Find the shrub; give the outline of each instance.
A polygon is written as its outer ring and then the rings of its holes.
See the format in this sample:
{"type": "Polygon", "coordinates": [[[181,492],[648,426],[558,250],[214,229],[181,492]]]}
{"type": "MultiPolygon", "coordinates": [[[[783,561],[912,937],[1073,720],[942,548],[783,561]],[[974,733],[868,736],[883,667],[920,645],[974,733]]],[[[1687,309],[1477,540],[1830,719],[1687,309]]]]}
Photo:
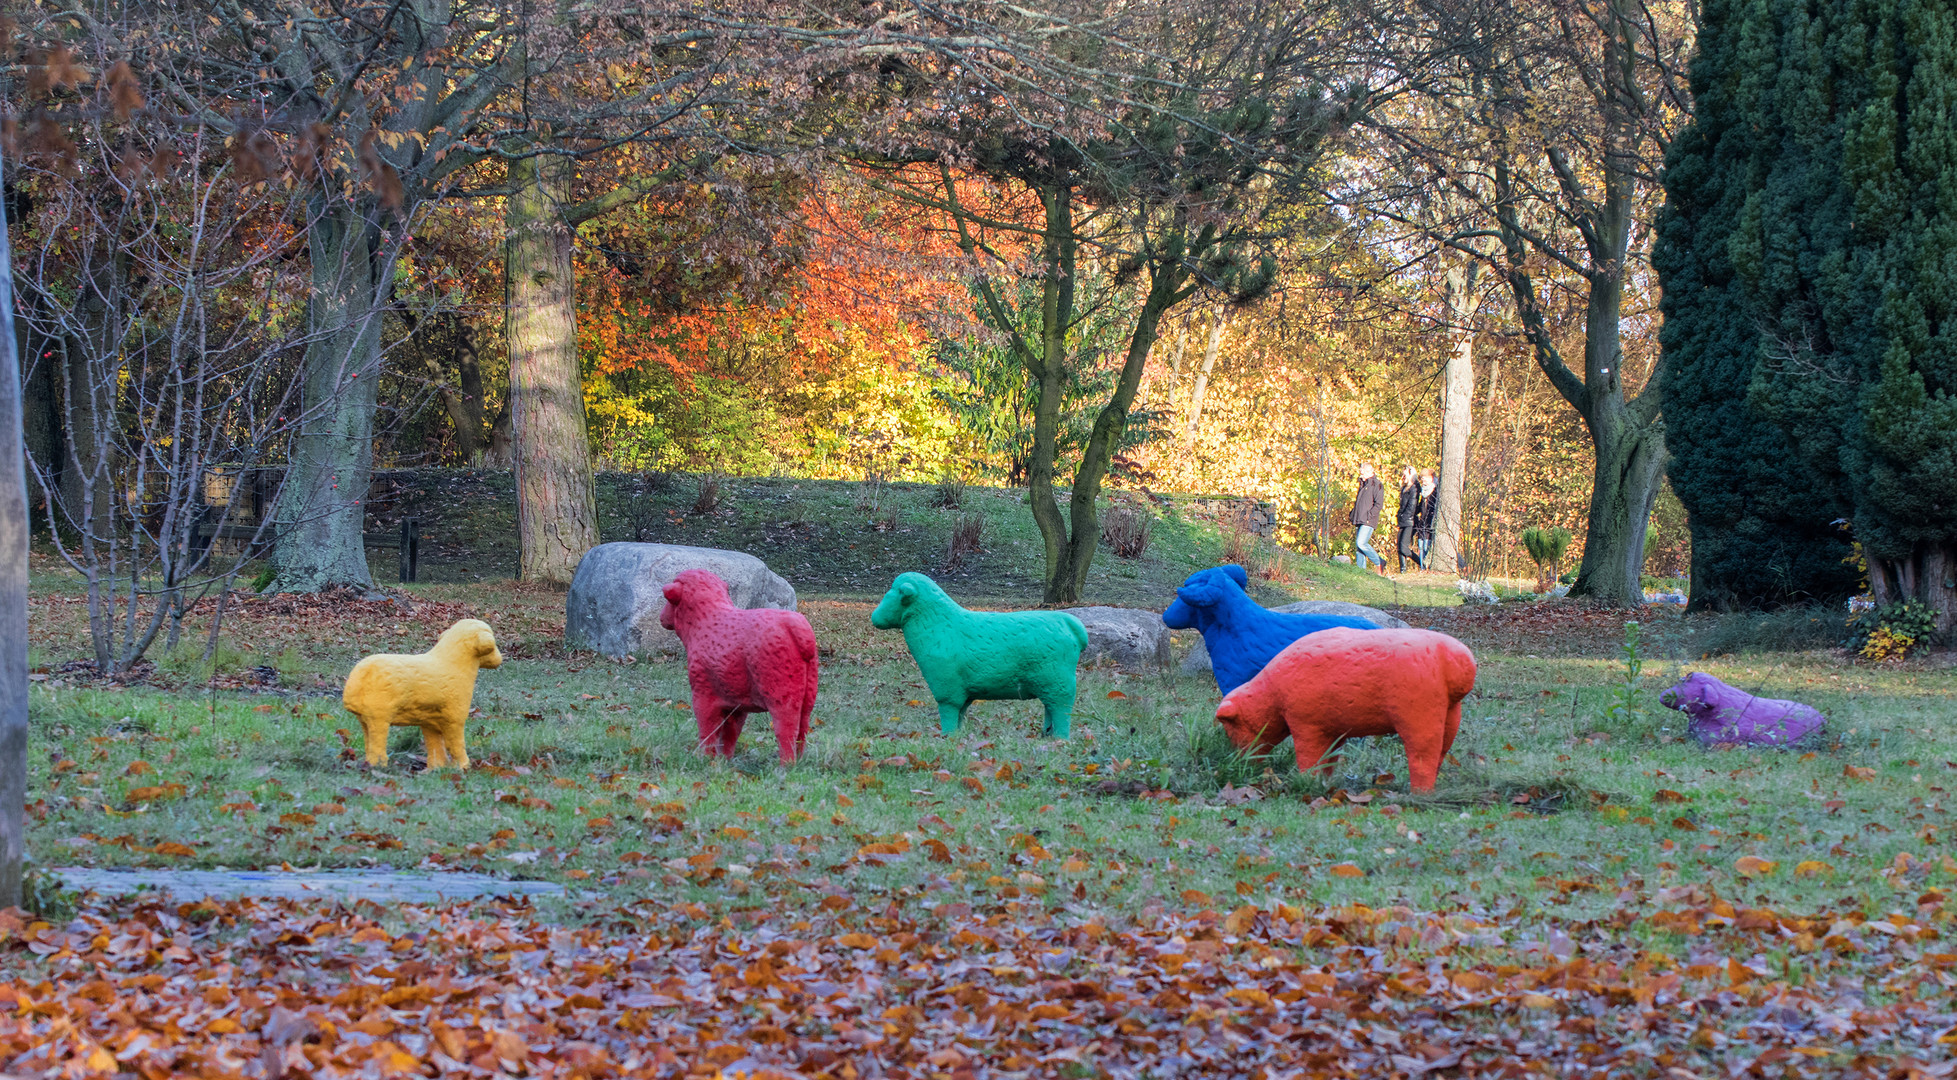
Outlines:
{"type": "Polygon", "coordinates": [[[1905,659],[1910,652],[1935,639],[1936,613],[1920,601],[1912,598],[1888,604],[1866,611],[1850,623],[1849,648],[1864,658],[1873,662],[1905,659]]]}
{"type": "Polygon", "coordinates": [[[1132,506],[1115,506],[1102,515],[1101,538],[1118,558],[1135,559],[1143,555],[1149,543],[1151,528],[1150,518],[1146,512],[1132,506]]]}
{"type": "Polygon", "coordinates": [[[1284,550],[1274,544],[1266,543],[1258,546],[1257,551],[1247,569],[1251,575],[1261,580],[1283,583],[1290,583],[1293,579],[1291,563],[1284,550]]]}
{"type": "Polygon", "coordinates": [[[889,493],[889,476],[874,469],[867,469],[863,481],[859,486],[855,505],[857,509],[876,515],[883,510],[889,493]]]}
{"type": "Polygon", "coordinates": [[[716,474],[708,473],[700,477],[691,511],[694,516],[701,516],[712,513],[720,506],[723,499],[722,478],[716,474]]]}
{"type": "Polygon", "coordinates": [[[1256,546],[1257,536],[1250,523],[1250,513],[1246,510],[1240,510],[1230,515],[1225,532],[1222,562],[1247,566],[1256,546]]]}
{"type": "Polygon", "coordinates": [[[1569,530],[1561,527],[1540,528],[1533,527],[1523,531],[1521,539],[1525,548],[1538,568],[1539,592],[1547,592],[1561,572],[1560,565],[1572,542],[1573,536],[1569,530]]]}
{"type": "Polygon", "coordinates": [[[946,562],[947,569],[955,569],[961,566],[971,557],[981,552],[985,520],[980,514],[962,513],[953,518],[946,562]]]}
{"type": "Polygon", "coordinates": [[[932,505],[947,509],[959,509],[963,507],[968,493],[966,480],[954,475],[948,475],[936,484],[932,498],[932,505]]]}

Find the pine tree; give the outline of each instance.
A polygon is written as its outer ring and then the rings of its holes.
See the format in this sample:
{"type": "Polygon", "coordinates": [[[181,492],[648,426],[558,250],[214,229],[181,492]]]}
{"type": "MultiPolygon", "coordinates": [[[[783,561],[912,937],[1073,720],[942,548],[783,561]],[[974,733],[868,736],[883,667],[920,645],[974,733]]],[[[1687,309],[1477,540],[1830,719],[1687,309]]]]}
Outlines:
{"type": "Polygon", "coordinates": [[[1668,206],[1655,258],[1665,286],[1666,407],[1673,484],[1693,517],[1695,603],[1716,605],[1838,596],[1854,585],[1853,569],[1842,562],[1848,534],[1830,523],[1847,519],[1867,561],[1870,585],[1882,601],[1913,596],[1936,608],[1947,631],[1956,612],[1957,526],[1957,296],[1948,264],[1957,253],[1957,16],[1945,5],[1907,0],[1717,0],[1707,5],[1693,77],[1694,123],[1675,145],[1667,173],[1668,206]]]}

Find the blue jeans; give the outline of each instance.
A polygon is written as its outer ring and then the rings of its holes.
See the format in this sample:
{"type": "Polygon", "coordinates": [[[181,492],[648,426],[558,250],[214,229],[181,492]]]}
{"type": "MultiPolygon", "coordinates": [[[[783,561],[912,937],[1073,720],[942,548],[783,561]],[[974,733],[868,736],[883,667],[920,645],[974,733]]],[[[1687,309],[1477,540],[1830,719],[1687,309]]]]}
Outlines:
{"type": "Polygon", "coordinates": [[[1432,569],[1429,565],[1429,559],[1432,543],[1431,535],[1417,538],[1418,561],[1422,569],[1432,569]]]}
{"type": "Polygon", "coordinates": [[[1370,539],[1374,532],[1374,525],[1361,525],[1356,528],[1355,548],[1359,558],[1359,565],[1363,568],[1375,563],[1384,568],[1384,559],[1370,545],[1370,539]]]}

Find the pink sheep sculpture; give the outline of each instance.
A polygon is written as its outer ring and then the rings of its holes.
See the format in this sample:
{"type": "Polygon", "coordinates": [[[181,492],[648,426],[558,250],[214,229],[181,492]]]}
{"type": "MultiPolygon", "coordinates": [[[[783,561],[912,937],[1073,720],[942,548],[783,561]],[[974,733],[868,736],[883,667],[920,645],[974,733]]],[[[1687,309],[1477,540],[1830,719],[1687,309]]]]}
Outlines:
{"type": "Polygon", "coordinates": [[[812,627],[798,612],[768,608],[749,610],[733,606],[725,580],[709,570],[693,569],[682,572],[662,590],[667,602],[660,618],[661,625],[676,632],[684,648],[701,749],[709,755],[732,756],[748,714],[763,710],[771,715],[782,763],[791,765],[804,751],[818,686],[818,655],[812,627]]]}
{"type": "Polygon", "coordinates": [[[1419,794],[1433,790],[1440,766],[1455,738],[1461,722],[1461,700],[1473,689],[1477,667],[1471,651],[1449,635],[1422,629],[1359,629],[1332,626],[1300,638],[1279,652],[1259,673],[1227,694],[1215,714],[1234,746],[1252,754],[1267,753],[1290,735],[1300,773],[1316,768],[1329,776],[1336,747],[1348,738],[1399,735],[1405,747],[1411,790],[1419,794]]]}

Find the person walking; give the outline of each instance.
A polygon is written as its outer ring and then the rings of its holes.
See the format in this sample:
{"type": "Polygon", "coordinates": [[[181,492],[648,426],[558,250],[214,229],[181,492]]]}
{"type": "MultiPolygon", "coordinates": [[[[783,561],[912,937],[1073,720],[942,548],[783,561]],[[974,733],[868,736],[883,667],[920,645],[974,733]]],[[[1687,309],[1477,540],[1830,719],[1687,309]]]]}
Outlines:
{"type": "Polygon", "coordinates": [[[1418,568],[1420,564],[1415,537],[1418,518],[1420,493],[1417,471],[1411,466],[1404,466],[1399,487],[1396,523],[1398,528],[1397,547],[1397,572],[1404,575],[1409,560],[1418,568]]]}
{"type": "Polygon", "coordinates": [[[1361,568],[1368,569],[1376,566],[1379,574],[1386,575],[1385,561],[1370,543],[1384,505],[1384,487],[1376,475],[1373,465],[1364,462],[1359,469],[1360,483],[1350,515],[1350,521],[1356,527],[1355,548],[1361,568]]]}
{"type": "Polygon", "coordinates": [[[1433,536],[1433,529],[1438,503],[1436,471],[1424,468],[1419,474],[1420,492],[1415,523],[1415,539],[1418,562],[1421,569],[1428,570],[1433,536]]]}

